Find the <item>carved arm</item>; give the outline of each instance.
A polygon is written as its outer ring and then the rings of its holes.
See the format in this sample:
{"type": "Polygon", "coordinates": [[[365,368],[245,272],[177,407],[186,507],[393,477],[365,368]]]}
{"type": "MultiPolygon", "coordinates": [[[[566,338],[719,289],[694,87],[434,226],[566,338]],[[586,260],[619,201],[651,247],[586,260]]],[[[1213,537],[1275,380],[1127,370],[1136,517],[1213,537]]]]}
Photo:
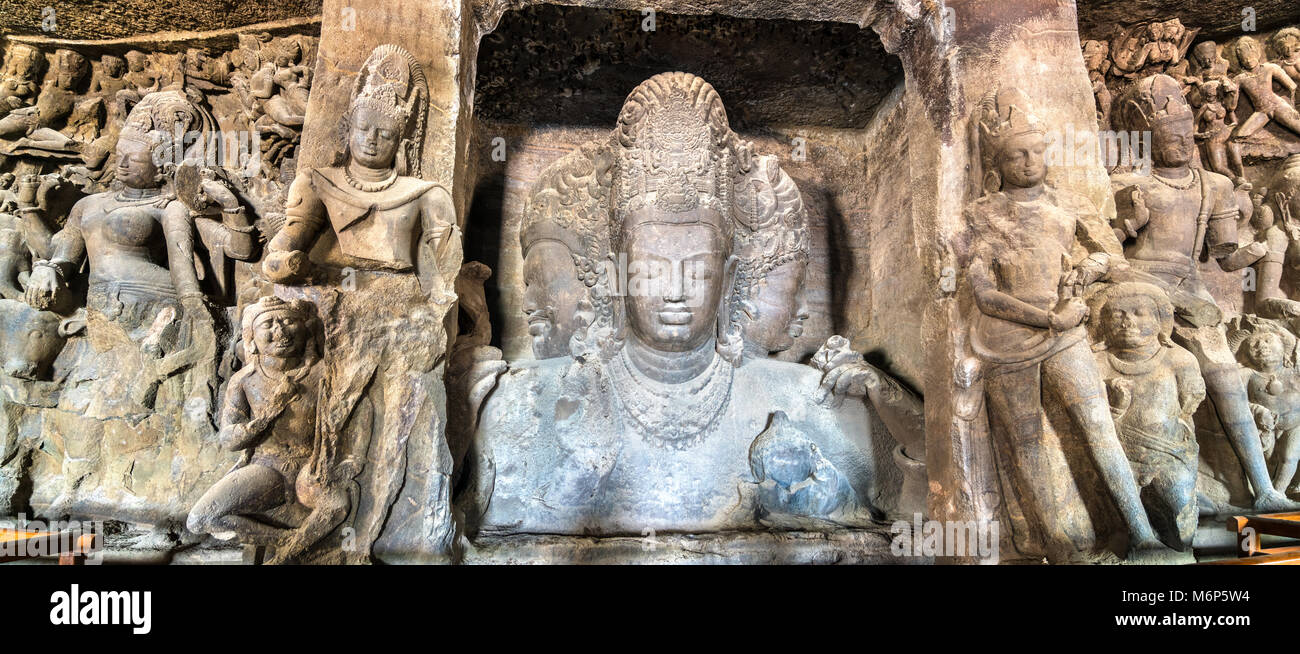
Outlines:
{"type": "Polygon", "coordinates": [[[317,197],[310,180],[311,171],[307,170],[297,175],[291,185],[286,203],[286,223],[268,245],[268,253],[263,262],[263,270],[269,279],[278,283],[290,283],[303,280],[311,269],[306,254],[314,244],[325,221],[326,210],[322,201],[317,197]]]}

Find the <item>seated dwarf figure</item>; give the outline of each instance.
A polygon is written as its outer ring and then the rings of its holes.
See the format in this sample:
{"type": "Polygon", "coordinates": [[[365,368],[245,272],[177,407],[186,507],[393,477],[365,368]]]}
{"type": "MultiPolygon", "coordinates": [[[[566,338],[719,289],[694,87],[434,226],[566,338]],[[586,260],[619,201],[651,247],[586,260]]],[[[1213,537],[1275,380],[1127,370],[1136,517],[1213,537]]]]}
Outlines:
{"type": "Polygon", "coordinates": [[[1268,321],[1247,317],[1254,325],[1235,330],[1230,336],[1229,344],[1235,344],[1238,358],[1243,364],[1242,375],[1261,436],[1261,446],[1270,464],[1274,488],[1283,493],[1300,491],[1300,482],[1293,483],[1300,458],[1300,374],[1295,361],[1296,339],[1290,333],[1268,321]]]}
{"type": "Polygon", "coordinates": [[[1103,341],[1094,356],[1106,386],[1117,433],[1141,493],[1142,502],[1161,542],[1178,551],[1189,551],[1197,525],[1196,481],[1198,447],[1191,417],[1206,395],[1196,357],[1170,340],[1173,328],[1173,306],[1160,288],[1141,282],[1127,282],[1105,287],[1091,299],[1103,341]]]}
{"type": "Polygon", "coordinates": [[[313,454],[317,417],[317,403],[325,366],[321,363],[323,332],[313,306],[305,300],[286,301],[271,295],[245,308],[241,327],[247,362],[229,381],[221,414],[219,438],[224,448],[244,453],[239,465],[228,473],[202,496],[188,515],[187,526],[192,533],[209,533],[223,540],[238,538],[242,543],[277,544],[291,537],[287,522],[300,521],[306,512],[298,500],[300,472],[313,454]],[[277,525],[267,517],[276,510],[277,525]]]}
{"type": "MultiPolygon", "coordinates": [[[[640,535],[646,530],[693,532],[764,528],[759,518],[774,511],[810,511],[826,516],[848,506],[872,507],[879,497],[872,433],[864,403],[848,403],[832,409],[815,402],[822,374],[813,367],[764,359],[745,360],[735,317],[736,220],[731,191],[753,161],[746,145],[729,129],[720,97],[706,81],[686,73],[665,73],[643,82],[628,96],[611,143],[614,152],[610,200],[610,260],[627,267],[627,284],[612,299],[616,343],[596,357],[558,358],[512,364],[482,408],[460,502],[472,534],[640,535]],[[766,471],[764,452],[779,455],[782,470],[837,470],[846,483],[831,482],[825,500],[762,503],[755,470],[766,471]],[[816,445],[775,449],[753,442],[775,422],[781,429],[779,442],[816,445]]],[[[778,484],[792,481],[783,472],[778,484]]]]}

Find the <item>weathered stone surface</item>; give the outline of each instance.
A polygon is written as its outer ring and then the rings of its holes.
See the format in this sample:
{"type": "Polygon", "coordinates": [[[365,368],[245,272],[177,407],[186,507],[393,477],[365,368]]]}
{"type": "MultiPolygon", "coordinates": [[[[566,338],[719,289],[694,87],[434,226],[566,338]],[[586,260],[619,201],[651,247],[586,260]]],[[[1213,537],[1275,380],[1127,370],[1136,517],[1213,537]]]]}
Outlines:
{"type": "Polygon", "coordinates": [[[634,0],[326,2],[146,5],[0,6],[0,515],[110,519],[114,561],[172,562],[319,563],[672,563],[1189,562],[1218,513],[1292,509],[1296,495],[1300,228],[1299,14],[1283,2],[1254,3],[1252,26],[1229,4],[1083,2],[681,0],[648,9],[634,0]],[[1000,538],[992,551],[909,551],[924,517],[1000,538]],[[1107,134],[1129,159],[1092,146],[1107,134]]]}

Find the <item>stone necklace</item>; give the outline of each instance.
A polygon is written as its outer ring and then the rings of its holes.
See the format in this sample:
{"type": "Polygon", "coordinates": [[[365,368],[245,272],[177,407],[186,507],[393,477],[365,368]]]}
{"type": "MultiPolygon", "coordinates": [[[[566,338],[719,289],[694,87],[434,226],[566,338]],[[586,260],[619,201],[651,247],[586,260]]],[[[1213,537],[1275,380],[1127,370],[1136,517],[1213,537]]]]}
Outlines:
{"type": "Polygon", "coordinates": [[[140,191],[140,195],[133,195],[125,190],[119,190],[114,196],[113,200],[117,206],[109,210],[154,204],[162,206],[174,199],[174,195],[170,193],[165,193],[160,189],[145,189],[140,191]]]}
{"type": "Polygon", "coordinates": [[[1190,169],[1192,174],[1187,182],[1183,185],[1179,185],[1152,172],[1151,177],[1162,184],[1170,188],[1177,190],[1185,190],[1189,189],[1197,183],[1198,179],[1197,169],[1190,169]]]}
{"type": "Polygon", "coordinates": [[[352,187],[360,191],[373,193],[385,190],[392,186],[396,181],[398,176],[395,168],[391,170],[390,174],[384,179],[374,182],[367,182],[355,179],[348,166],[343,166],[343,173],[346,180],[352,187]]]}
{"type": "Polygon", "coordinates": [[[615,397],[624,415],[628,416],[644,440],[656,446],[684,450],[700,442],[710,433],[729,402],[734,369],[730,363],[716,354],[707,369],[694,379],[678,384],[667,384],[654,380],[640,372],[629,360],[625,347],[610,363],[609,368],[615,397]]]}
{"type": "Polygon", "coordinates": [[[1163,363],[1166,347],[1161,347],[1148,358],[1137,361],[1127,361],[1115,356],[1112,352],[1106,351],[1109,361],[1114,370],[1126,376],[1135,376],[1147,374],[1163,363]]]}

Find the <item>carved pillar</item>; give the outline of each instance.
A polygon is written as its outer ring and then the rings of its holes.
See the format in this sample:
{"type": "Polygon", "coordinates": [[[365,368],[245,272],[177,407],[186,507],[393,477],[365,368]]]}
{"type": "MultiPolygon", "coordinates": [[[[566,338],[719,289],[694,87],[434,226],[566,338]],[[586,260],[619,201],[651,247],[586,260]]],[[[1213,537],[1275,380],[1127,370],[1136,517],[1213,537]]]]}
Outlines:
{"type": "MultiPolygon", "coordinates": [[[[874,17],[873,28],[880,34],[888,50],[902,58],[906,77],[905,104],[916,252],[926,273],[930,299],[924,319],[925,361],[926,454],[930,489],[928,518],[941,521],[1001,521],[1002,560],[1018,556],[1009,546],[1011,529],[1001,508],[1001,491],[983,401],[982,383],[971,375],[968,334],[974,307],[960,259],[964,235],[963,209],[974,197],[968,171],[972,168],[969,122],[984,92],[997,84],[1020,87],[1033,97],[1044,122],[1053,129],[1096,130],[1095,113],[1087,71],[1080,56],[1074,4],[1052,0],[994,3],[971,0],[949,0],[945,6],[903,1],[874,17]]],[[[1099,210],[1108,210],[1108,183],[1104,168],[1095,163],[1050,168],[1048,180],[1054,187],[1069,188],[1097,203],[1099,210]]],[[[952,562],[977,561],[972,557],[958,558],[952,562]]]]}
{"type": "MultiPolygon", "coordinates": [[[[422,300],[394,301],[386,279],[343,267],[341,275],[325,286],[277,287],[277,294],[305,296],[334,311],[324,319],[336,356],[325,355],[333,369],[325,393],[363,395],[350,422],[353,444],[361,441],[360,433],[369,433],[363,472],[356,478],[360,499],[353,499],[356,515],[340,529],[330,548],[342,551],[346,561],[362,561],[369,556],[385,562],[425,562],[453,560],[458,532],[450,503],[452,463],[446,440],[445,356],[455,337],[456,306],[422,300]],[[381,325],[374,338],[357,339],[366,324],[381,325]],[[359,377],[371,379],[363,392],[349,387],[359,377]]],[[[327,0],[322,7],[322,31],[315,86],[307,109],[299,176],[314,168],[334,165],[344,137],[338,129],[364,61],[379,45],[392,44],[408,50],[422,69],[430,96],[420,127],[419,176],[450,191],[457,224],[463,224],[468,203],[467,154],[470,138],[474,66],[478,37],[468,2],[445,0],[382,4],[327,0]]],[[[439,255],[438,268],[455,271],[460,265],[460,231],[450,232],[456,241],[439,255]]]]}

